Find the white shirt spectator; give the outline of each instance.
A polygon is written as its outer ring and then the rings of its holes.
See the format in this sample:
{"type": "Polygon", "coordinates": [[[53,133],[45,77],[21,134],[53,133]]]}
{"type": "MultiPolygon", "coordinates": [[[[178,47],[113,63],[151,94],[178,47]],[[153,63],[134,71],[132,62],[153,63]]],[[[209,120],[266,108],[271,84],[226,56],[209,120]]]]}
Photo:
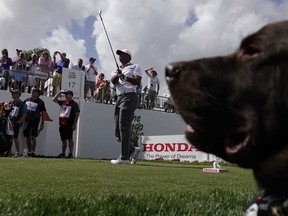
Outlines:
{"type": "Polygon", "coordinates": [[[82,66],[80,69],[79,65],[75,65],[71,67],[71,69],[80,71],[84,71],[85,70],[85,66],[82,66]]]}
{"type": "Polygon", "coordinates": [[[153,77],[152,75],[148,73],[147,76],[149,77],[148,80],[148,89],[155,91],[156,91],[156,85],[159,84],[160,84],[160,82],[158,76],[153,77]]]}
{"type": "Polygon", "coordinates": [[[37,63],[33,63],[33,61],[29,61],[28,63],[27,61],[27,66],[29,67],[29,71],[34,74],[35,72],[38,68],[38,64],[37,63]]]}
{"type": "Polygon", "coordinates": [[[85,66],[85,69],[87,73],[86,74],[86,81],[89,81],[96,82],[96,78],[97,74],[98,74],[97,69],[94,65],[89,64],[85,66]]]}

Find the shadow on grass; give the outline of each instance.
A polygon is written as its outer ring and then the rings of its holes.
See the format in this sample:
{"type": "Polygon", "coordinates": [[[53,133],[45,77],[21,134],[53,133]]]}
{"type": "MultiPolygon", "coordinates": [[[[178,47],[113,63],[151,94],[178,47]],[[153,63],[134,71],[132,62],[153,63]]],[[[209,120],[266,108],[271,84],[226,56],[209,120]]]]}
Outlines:
{"type": "MultiPolygon", "coordinates": [[[[137,166],[154,167],[163,167],[179,169],[201,169],[201,171],[204,167],[201,167],[201,165],[196,165],[198,166],[191,164],[191,166],[188,165],[188,164],[184,166],[179,163],[173,163],[175,164],[171,163],[172,164],[164,163],[143,163],[139,162],[138,161],[137,166]]],[[[209,166],[210,168],[211,166],[211,165],[209,166]]],[[[208,166],[205,166],[205,168],[206,167],[208,166]]]]}

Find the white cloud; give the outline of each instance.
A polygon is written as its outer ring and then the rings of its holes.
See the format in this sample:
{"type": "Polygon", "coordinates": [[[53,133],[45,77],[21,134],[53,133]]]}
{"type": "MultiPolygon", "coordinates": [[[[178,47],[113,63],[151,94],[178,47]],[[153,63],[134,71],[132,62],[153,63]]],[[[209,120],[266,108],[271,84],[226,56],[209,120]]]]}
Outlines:
{"type": "MultiPolygon", "coordinates": [[[[229,54],[237,48],[241,39],[269,22],[277,21],[283,19],[287,19],[287,0],[281,6],[277,6],[268,0],[244,0],[240,1],[236,0],[186,0],[176,1],[146,0],[145,3],[141,1],[121,0],[123,1],[110,1],[106,11],[103,12],[103,18],[114,49],[129,48],[134,55],[133,62],[138,63],[143,69],[152,66],[156,68],[162,84],[162,92],[167,88],[165,84],[164,69],[167,63],[179,60],[186,60],[208,56],[229,54]],[[185,28],[184,25],[187,16],[194,11],[198,20],[194,25],[185,28]]],[[[103,31],[101,31],[101,22],[96,23],[95,33],[98,37],[96,45],[102,65],[106,69],[110,70],[114,69],[113,58],[103,31]]],[[[147,78],[144,74],[143,79],[144,84],[147,83],[147,78]]]]}
{"type": "Polygon", "coordinates": [[[65,52],[73,65],[77,64],[77,60],[80,58],[84,58],[82,57],[85,56],[86,47],[85,49],[85,41],[82,39],[77,39],[73,38],[72,34],[66,29],[64,28],[60,28],[52,30],[51,35],[45,38],[40,41],[41,47],[48,47],[51,52],[51,56],[52,55],[54,51],[65,52]]]}
{"type": "Polygon", "coordinates": [[[0,0],[0,7],[2,12],[0,18],[1,34],[0,49],[7,48],[10,52],[10,56],[12,57],[16,54],[15,49],[17,48],[26,50],[40,47],[47,48],[52,52],[55,50],[65,51],[72,61],[81,57],[84,58],[85,50],[85,42],[81,39],[75,38],[72,34],[73,30],[71,24],[73,20],[79,23],[79,24],[84,23],[84,19],[94,13],[95,13],[95,9],[99,1],[91,0],[86,0],[84,4],[74,0],[64,0],[60,1],[52,0],[48,1],[44,0],[27,0],[23,1],[13,0],[0,0]]]}
{"type": "MultiPolygon", "coordinates": [[[[96,47],[87,47],[84,38],[77,38],[73,30],[72,20],[80,25],[84,25],[84,20],[89,16],[98,16],[98,10],[103,9],[103,18],[114,49],[129,48],[133,54],[133,62],[137,63],[144,69],[152,66],[156,68],[161,81],[161,92],[165,92],[166,86],[164,76],[164,69],[166,64],[173,61],[228,54],[234,51],[239,45],[240,39],[268,23],[288,18],[288,0],[283,0],[282,4],[277,6],[270,0],[176,0],[86,0],[81,2],[74,0],[49,0],[27,0],[23,1],[15,0],[0,0],[0,9],[1,15],[0,19],[1,33],[0,49],[8,47],[13,58],[15,48],[30,49],[41,46],[53,50],[65,51],[72,61],[81,57],[85,59],[85,49],[96,49],[102,69],[108,78],[111,71],[115,69],[115,63],[99,18],[95,23],[94,35],[96,36],[96,47]],[[193,11],[199,20],[191,26],[185,26],[186,19],[193,11]]],[[[143,84],[147,83],[147,78],[144,73],[143,84]]]]}

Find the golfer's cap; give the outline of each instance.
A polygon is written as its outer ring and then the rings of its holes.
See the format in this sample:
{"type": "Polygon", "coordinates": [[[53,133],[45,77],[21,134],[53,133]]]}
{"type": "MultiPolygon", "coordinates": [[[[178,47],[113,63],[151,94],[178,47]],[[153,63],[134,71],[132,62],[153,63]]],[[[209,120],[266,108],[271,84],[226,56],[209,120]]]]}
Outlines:
{"type": "Polygon", "coordinates": [[[69,94],[73,96],[73,91],[69,90],[68,89],[65,93],[65,94],[69,94]]]}
{"type": "Polygon", "coordinates": [[[122,54],[120,53],[125,53],[129,55],[131,58],[132,56],[131,52],[127,49],[123,49],[121,50],[117,50],[116,53],[118,55],[122,54]]]}
{"type": "Polygon", "coordinates": [[[92,57],[90,57],[89,60],[90,61],[94,62],[96,59],[92,57]]]}
{"type": "Polygon", "coordinates": [[[21,91],[18,89],[13,89],[9,91],[13,94],[16,94],[21,95],[21,91]]]}
{"type": "Polygon", "coordinates": [[[32,92],[39,92],[37,93],[41,94],[41,90],[38,88],[34,88],[33,87],[32,92]]]}
{"type": "Polygon", "coordinates": [[[16,49],[16,52],[22,52],[22,50],[18,49],[16,49]]]}

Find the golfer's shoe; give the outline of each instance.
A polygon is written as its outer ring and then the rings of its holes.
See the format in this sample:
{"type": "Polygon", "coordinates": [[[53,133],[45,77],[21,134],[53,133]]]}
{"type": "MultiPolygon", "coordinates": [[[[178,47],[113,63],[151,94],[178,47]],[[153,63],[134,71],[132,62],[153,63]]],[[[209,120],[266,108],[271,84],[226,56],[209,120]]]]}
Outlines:
{"type": "Polygon", "coordinates": [[[132,153],[130,158],[131,160],[131,164],[136,164],[138,159],[138,156],[140,152],[141,151],[139,147],[135,147],[135,149],[133,153],[132,153]]]}
{"type": "Polygon", "coordinates": [[[119,158],[115,160],[111,160],[111,164],[129,164],[129,160],[123,160],[119,158]]]}
{"type": "Polygon", "coordinates": [[[57,156],[55,157],[57,158],[65,158],[65,154],[61,153],[57,156]]]}

